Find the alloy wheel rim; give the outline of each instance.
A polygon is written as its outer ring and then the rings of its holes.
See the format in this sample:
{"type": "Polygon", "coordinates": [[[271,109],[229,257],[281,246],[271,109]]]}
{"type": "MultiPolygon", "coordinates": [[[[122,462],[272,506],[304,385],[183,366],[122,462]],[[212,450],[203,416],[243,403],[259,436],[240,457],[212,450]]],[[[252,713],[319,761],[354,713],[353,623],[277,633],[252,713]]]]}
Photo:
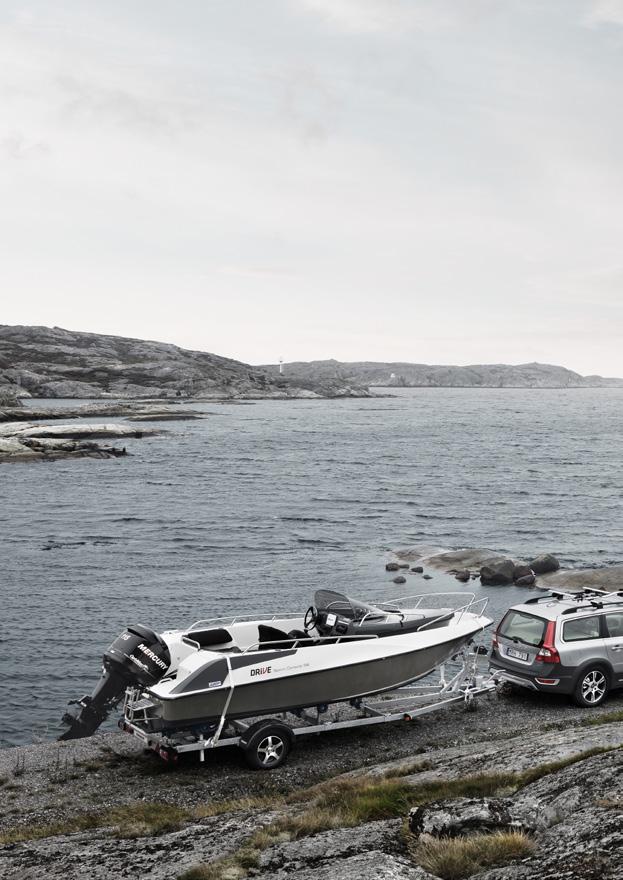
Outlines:
{"type": "Polygon", "coordinates": [[[282,757],[284,749],[284,743],[282,739],[275,735],[270,735],[262,740],[258,746],[257,753],[260,760],[263,765],[273,764],[282,757]]]}
{"type": "Polygon", "coordinates": [[[603,698],[606,688],[606,680],[604,674],[598,671],[592,671],[582,680],[582,695],[585,701],[593,704],[598,702],[603,698]]]}

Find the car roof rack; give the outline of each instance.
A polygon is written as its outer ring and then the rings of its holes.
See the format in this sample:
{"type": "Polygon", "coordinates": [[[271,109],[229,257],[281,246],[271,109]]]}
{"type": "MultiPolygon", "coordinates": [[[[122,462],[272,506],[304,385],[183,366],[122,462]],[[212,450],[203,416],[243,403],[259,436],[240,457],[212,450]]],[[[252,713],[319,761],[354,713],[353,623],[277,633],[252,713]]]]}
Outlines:
{"type": "Polygon", "coordinates": [[[590,588],[586,588],[577,592],[571,592],[552,590],[540,596],[536,596],[526,600],[523,604],[536,604],[541,601],[551,601],[551,599],[579,603],[583,601],[588,602],[588,604],[575,604],[571,607],[562,611],[562,614],[569,614],[574,613],[579,610],[591,608],[596,610],[601,609],[605,606],[610,606],[623,604],[623,590],[612,592],[590,588]],[[601,599],[605,601],[597,601],[601,599]]]}

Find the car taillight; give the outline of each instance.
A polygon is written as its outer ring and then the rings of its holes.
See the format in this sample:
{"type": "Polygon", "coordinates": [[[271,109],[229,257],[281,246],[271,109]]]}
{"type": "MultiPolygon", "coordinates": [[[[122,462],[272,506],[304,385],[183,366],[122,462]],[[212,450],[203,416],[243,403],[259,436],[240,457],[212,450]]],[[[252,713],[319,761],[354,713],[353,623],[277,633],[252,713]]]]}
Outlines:
{"type": "Polygon", "coordinates": [[[492,648],[497,650],[499,646],[497,635],[497,631],[495,631],[492,636],[492,648]]]}
{"type": "Polygon", "coordinates": [[[555,636],[555,621],[549,621],[546,626],[546,630],[542,645],[535,659],[536,661],[551,664],[558,664],[561,662],[559,654],[554,644],[555,636]]]}

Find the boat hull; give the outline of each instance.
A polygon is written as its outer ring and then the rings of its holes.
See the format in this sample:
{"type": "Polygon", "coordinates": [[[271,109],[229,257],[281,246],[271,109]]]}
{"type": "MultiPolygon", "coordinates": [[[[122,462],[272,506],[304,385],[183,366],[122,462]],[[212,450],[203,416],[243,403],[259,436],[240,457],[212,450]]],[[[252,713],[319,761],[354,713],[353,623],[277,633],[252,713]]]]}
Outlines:
{"type": "Polygon", "coordinates": [[[157,698],[155,702],[156,713],[150,724],[153,730],[170,730],[218,721],[225,710],[228,719],[270,715],[285,711],[339,702],[395,689],[425,676],[460,650],[474,636],[473,632],[449,640],[380,658],[370,659],[328,669],[304,672],[272,679],[257,680],[236,685],[230,695],[230,687],[223,687],[169,699],[157,698]]]}

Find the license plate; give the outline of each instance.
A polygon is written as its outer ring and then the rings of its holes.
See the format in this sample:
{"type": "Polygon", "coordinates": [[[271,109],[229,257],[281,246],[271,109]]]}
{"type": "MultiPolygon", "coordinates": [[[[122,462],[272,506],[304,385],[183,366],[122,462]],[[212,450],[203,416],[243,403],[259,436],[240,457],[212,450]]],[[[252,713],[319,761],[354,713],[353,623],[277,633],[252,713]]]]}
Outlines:
{"type": "Polygon", "coordinates": [[[527,652],[520,651],[513,648],[507,648],[507,656],[518,659],[523,661],[527,661],[529,656],[527,652]]]}

